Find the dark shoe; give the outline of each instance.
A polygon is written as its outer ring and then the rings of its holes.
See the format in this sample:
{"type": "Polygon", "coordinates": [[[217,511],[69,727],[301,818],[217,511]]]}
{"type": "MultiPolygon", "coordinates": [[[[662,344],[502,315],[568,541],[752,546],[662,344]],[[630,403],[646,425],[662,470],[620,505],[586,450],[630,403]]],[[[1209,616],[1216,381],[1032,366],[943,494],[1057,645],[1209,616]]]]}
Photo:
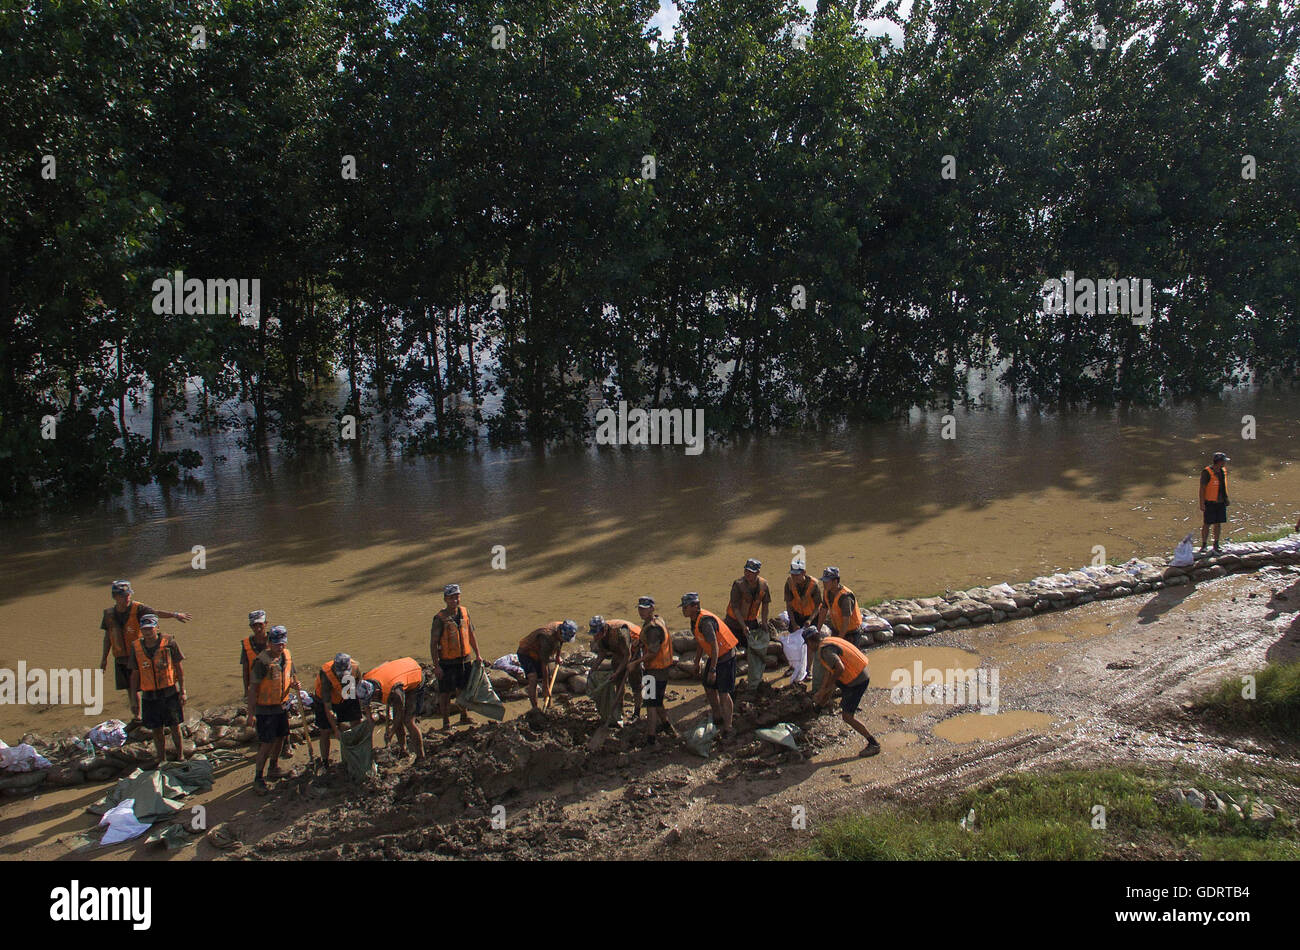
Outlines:
{"type": "Polygon", "coordinates": [[[875,741],[871,741],[859,754],[859,757],[871,757],[881,753],[881,747],[879,743],[875,741]]]}
{"type": "Polygon", "coordinates": [[[269,791],[266,782],[262,776],[256,776],[253,783],[252,788],[255,794],[262,795],[266,795],[269,791]]]}
{"type": "Polygon", "coordinates": [[[285,777],[285,773],[278,768],[267,769],[266,777],[268,780],[275,781],[279,780],[285,777]]]}
{"type": "Polygon", "coordinates": [[[1221,553],[1221,549],[1219,545],[1215,544],[1213,548],[1213,552],[1217,554],[1221,553]]]}

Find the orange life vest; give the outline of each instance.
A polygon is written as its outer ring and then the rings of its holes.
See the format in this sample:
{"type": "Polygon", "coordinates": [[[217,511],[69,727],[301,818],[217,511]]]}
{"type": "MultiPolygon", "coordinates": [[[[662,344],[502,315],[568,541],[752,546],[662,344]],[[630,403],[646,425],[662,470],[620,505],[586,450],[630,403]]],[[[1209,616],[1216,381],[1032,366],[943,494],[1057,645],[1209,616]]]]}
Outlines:
{"type": "Polygon", "coordinates": [[[279,659],[267,664],[267,674],[258,684],[256,697],[258,706],[281,706],[290,698],[292,661],[290,649],[286,646],[279,659]]]}
{"type": "Polygon", "coordinates": [[[855,632],[862,626],[862,617],[860,608],[855,595],[853,603],[853,610],[847,627],[840,604],[840,598],[846,594],[852,595],[853,591],[842,584],[832,600],[829,594],[825,595],[828,605],[828,613],[833,633],[837,635],[855,632]]]}
{"type": "MultiPolygon", "coordinates": [[[[757,590],[752,593],[750,602],[745,619],[746,622],[756,620],[760,610],[765,581],[760,575],[757,584],[757,590]]],[[[726,616],[734,620],[739,620],[729,599],[726,616]]],[[[743,579],[738,582],[745,594],[751,594],[743,579]]]]}
{"type": "MultiPolygon", "coordinates": [[[[1203,487],[1203,501],[1215,503],[1219,501],[1221,485],[1221,480],[1218,474],[1214,470],[1212,466],[1208,466],[1203,470],[1209,474],[1209,480],[1203,487]]],[[[1223,474],[1226,476],[1227,471],[1226,466],[1223,469],[1223,474]]]]}
{"type": "Polygon", "coordinates": [[[387,702],[395,686],[402,686],[405,691],[421,686],[423,679],[423,673],[419,663],[410,656],[389,661],[366,673],[363,678],[375,682],[379,688],[381,701],[387,702]]]}
{"type": "MultiPolygon", "coordinates": [[[[543,661],[542,651],[539,647],[538,641],[543,635],[556,645],[563,642],[559,629],[562,624],[561,620],[548,623],[525,636],[519,643],[516,651],[519,655],[528,657],[539,663],[543,661]]],[[[551,649],[546,651],[546,658],[551,657],[555,650],[551,649]]]]}
{"type": "Polygon", "coordinates": [[[173,639],[169,634],[161,633],[152,661],[146,652],[143,637],[135,641],[132,645],[140,680],[140,689],[145,692],[157,692],[175,686],[177,682],[176,668],[172,662],[170,648],[173,639]]]}
{"type": "Polygon", "coordinates": [[[699,625],[701,618],[710,617],[717,623],[718,629],[716,637],[717,654],[719,658],[731,651],[739,642],[726,625],[724,621],[715,614],[701,608],[692,625],[692,632],[700,651],[709,657],[713,656],[707,642],[700,633],[699,625]]]}
{"type": "Polygon", "coordinates": [[[817,591],[817,582],[814,578],[806,577],[806,583],[802,595],[793,580],[787,580],[787,589],[790,595],[789,600],[791,609],[806,617],[812,616],[816,612],[817,606],[813,596],[817,591]]]}
{"type": "Polygon", "coordinates": [[[444,619],[440,643],[440,659],[445,660],[459,660],[469,655],[472,649],[469,639],[469,619],[467,609],[463,606],[459,606],[453,615],[449,616],[444,609],[439,615],[444,619]]]}
{"type": "Polygon", "coordinates": [[[250,671],[253,662],[261,652],[265,649],[265,644],[260,651],[252,645],[252,636],[242,639],[242,644],[250,671]]]}
{"type": "Polygon", "coordinates": [[[125,659],[129,656],[133,643],[141,637],[141,630],[139,624],[139,604],[133,601],[129,604],[125,626],[117,622],[115,616],[115,608],[105,609],[104,618],[109,637],[112,652],[115,658],[125,659]]]}
{"type": "MultiPolygon", "coordinates": [[[[319,675],[318,694],[321,698],[325,698],[328,690],[328,700],[331,705],[337,705],[343,702],[343,684],[341,679],[335,672],[333,668],[333,660],[331,659],[322,664],[319,675]]],[[[356,679],[358,667],[354,661],[350,668],[354,686],[356,679]]]]}
{"type": "Polygon", "coordinates": [[[868,666],[869,661],[866,655],[857,647],[843,638],[834,636],[821,639],[818,651],[818,658],[822,666],[829,671],[831,667],[821,655],[821,649],[826,646],[834,646],[840,649],[840,660],[844,667],[837,679],[841,685],[847,685],[853,682],[868,666]]]}
{"type": "Polygon", "coordinates": [[[659,629],[663,635],[663,641],[658,651],[653,655],[646,658],[644,664],[646,669],[654,670],[665,669],[673,665],[673,648],[672,639],[665,623],[657,614],[656,615],[642,627],[643,636],[648,633],[651,627],[659,629]]]}

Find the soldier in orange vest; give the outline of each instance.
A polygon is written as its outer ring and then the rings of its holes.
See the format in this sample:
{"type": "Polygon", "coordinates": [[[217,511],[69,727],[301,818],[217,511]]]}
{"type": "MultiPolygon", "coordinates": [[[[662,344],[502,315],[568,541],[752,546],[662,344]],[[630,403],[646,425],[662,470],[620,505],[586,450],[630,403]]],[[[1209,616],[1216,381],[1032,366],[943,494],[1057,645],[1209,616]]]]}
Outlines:
{"type": "Polygon", "coordinates": [[[732,724],[734,708],[733,694],[735,686],[735,651],[738,641],[725,622],[715,614],[701,608],[699,594],[691,591],[681,597],[682,614],[691,624],[691,630],[697,645],[694,663],[694,673],[699,676],[701,657],[706,659],[703,681],[705,693],[710,705],[715,722],[721,720],[722,739],[730,739],[733,734],[732,724]]]}
{"type": "MultiPolygon", "coordinates": [[[[445,608],[437,613],[431,622],[430,649],[435,678],[437,680],[443,732],[450,728],[449,714],[452,694],[464,689],[468,684],[473,661],[480,660],[480,655],[475,636],[475,629],[467,610],[460,604],[461,588],[455,583],[444,586],[445,608]]],[[[467,713],[462,709],[458,724],[468,724],[470,720],[467,713]]]]}
{"type": "Polygon", "coordinates": [[[578,628],[576,622],[567,619],[563,621],[554,621],[533,630],[518,643],[516,654],[526,677],[526,686],[532,709],[538,709],[537,688],[539,680],[543,685],[543,697],[550,697],[550,666],[552,662],[559,664],[563,644],[572,641],[576,636],[578,628]]]}
{"type": "Polygon", "coordinates": [[[185,694],[182,653],[170,634],[159,634],[157,616],[148,612],[139,618],[141,636],[133,642],[130,660],[132,696],[138,695],[139,708],[132,710],[152,732],[159,762],[165,761],[165,733],[169,727],[176,747],[178,760],[184,761],[185,755],[180,727],[184,719],[185,694]]]}
{"type": "Polygon", "coordinates": [[[366,673],[358,689],[358,698],[373,723],[374,717],[369,705],[376,701],[387,703],[388,710],[385,745],[395,731],[398,741],[398,755],[405,757],[408,737],[417,762],[424,759],[423,741],[414,721],[421,711],[425,691],[423,669],[414,658],[406,657],[387,662],[366,673]]]}
{"type": "Polygon", "coordinates": [[[104,634],[100,669],[106,671],[110,650],[114,658],[116,689],[128,691],[128,703],[133,716],[138,705],[135,693],[131,691],[130,659],[132,643],[142,635],[138,619],[145,614],[186,622],[191,619],[188,613],[157,610],[134,601],[132,586],[128,580],[117,580],[112,583],[111,591],[115,606],[104,610],[101,623],[104,634]]]}
{"type": "Polygon", "coordinates": [[[1199,507],[1203,515],[1203,519],[1201,553],[1206,551],[1209,531],[1213,525],[1214,549],[1216,553],[1220,551],[1220,538],[1221,526],[1226,522],[1228,501],[1225,462],[1231,459],[1222,452],[1218,452],[1213,455],[1212,464],[1203,469],[1200,476],[1199,507]]]}
{"type": "MultiPolygon", "coordinates": [[[[250,686],[250,672],[253,661],[265,650],[268,644],[267,635],[269,628],[266,611],[258,609],[249,612],[250,635],[241,641],[240,663],[244,694],[247,694],[250,686]]],[[[294,750],[293,738],[291,734],[286,736],[279,756],[281,758],[291,758],[294,750]]]]}
{"type": "MultiPolygon", "coordinates": [[[[606,657],[610,657],[611,679],[614,683],[618,702],[614,725],[621,726],[623,722],[622,715],[624,689],[628,681],[628,672],[634,658],[639,655],[641,627],[621,619],[606,619],[597,614],[589,622],[589,631],[592,637],[596,660],[591,668],[593,672],[599,668],[606,657]]],[[[642,701],[640,691],[634,689],[634,718],[639,718],[642,701]]]]}
{"type": "Polygon", "coordinates": [[[316,693],[312,698],[315,721],[320,732],[321,760],[324,767],[329,768],[331,737],[341,740],[338,723],[357,724],[362,718],[361,706],[356,693],[357,684],[361,678],[358,665],[347,653],[339,653],[332,659],[321,666],[316,683],[316,693]]]}
{"type": "Polygon", "coordinates": [[[634,660],[631,669],[641,671],[639,690],[647,708],[649,744],[655,744],[657,733],[664,730],[676,739],[677,732],[666,714],[664,695],[666,691],[668,671],[674,664],[672,638],[665,621],[655,611],[655,601],[650,596],[641,596],[638,601],[638,612],[641,619],[641,650],[638,659],[634,660]]]}
{"type": "Polygon", "coordinates": [[[873,756],[881,751],[879,743],[858,718],[856,713],[869,685],[868,658],[860,649],[847,640],[837,636],[825,636],[817,627],[807,627],[803,635],[810,654],[827,672],[824,681],[813,697],[818,706],[825,706],[831,699],[837,687],[841,690],[841,711],[843,720],[865,738],[868,743],[859,754],[862,758],[873,756]]]}
{"type": "Polygon", "coordinates": [[[288,636],[285,626],[276,625],[269,631],[267,648],[254,660],[250,672],[250,687],[246,698],[249,717],[254,719],[259,743],[255,764],[254,792],[264,795],[268,790],[262,772],[268,759],[272,763],[265,777],[274,780],[285,777],[277,763],[285,740],[289,733],[289,722],[287,706],[292,690],[300,689],[293,660],[287,645],[288,636]]]}

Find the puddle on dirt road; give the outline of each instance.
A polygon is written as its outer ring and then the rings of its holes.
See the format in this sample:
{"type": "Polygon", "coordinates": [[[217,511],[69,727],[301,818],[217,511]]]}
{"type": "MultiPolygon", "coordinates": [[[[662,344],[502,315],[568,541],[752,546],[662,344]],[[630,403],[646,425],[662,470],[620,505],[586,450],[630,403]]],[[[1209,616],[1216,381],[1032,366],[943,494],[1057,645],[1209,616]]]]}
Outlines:
{"type": "Polygon", "coordinates": [[[955,743],[996,740],[1008,737],[1024,731],[1038,731],[1046,729],[1052,722],[1050,714],[1028,711],[1010,711],[1005,713],[993,714],[970,713],[952,717],[936,725],[933,731],[936,736],[955,743]]]}

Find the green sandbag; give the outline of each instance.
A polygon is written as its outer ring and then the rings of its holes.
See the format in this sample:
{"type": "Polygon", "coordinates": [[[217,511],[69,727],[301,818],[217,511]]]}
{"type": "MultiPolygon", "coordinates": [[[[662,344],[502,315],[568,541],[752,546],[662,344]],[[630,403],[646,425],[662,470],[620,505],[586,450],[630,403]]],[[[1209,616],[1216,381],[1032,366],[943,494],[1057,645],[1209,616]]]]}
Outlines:
{"type": "Polygon", "coordinates": [[[761,739],[792,749],[797,750],[798,746],[794,737],[802,731],[796,724],[785,722],[781,722],[772,727],[755,730],[755,735],[761,739]]]}
{"type": "Polygon", "coordinates": [[[747,632],[748,644],[746,651],[748,662],[748,671],[747,690],[752,693],[756,692],[766,667],[766,661],[767,649],[771,641],[770,633],[766,627],[760,627],[756,629],[751,629],[747,632]]]}
{"type": "Polygon", "coordinates": [[[600,671],[589,674],[587,684],[587,695],[594,703],[602,723],[607,724],[619,718],[621,713],[622,690],[617,690],[610,671],[600,671]]]}
{"type": "Polygon", "coordinates": [[[709,758],[713,743],[718,733],[718,729],[712,721],[708,720],[702,725],[697,727],[686,737],[685,745],[701,757],[709,758]]]}
{"type": "Polygon", "coordinates": [[[374,725],[366,716],[355,727],[340,730],[339,739],[341,759],[350,777],[359,781],[372,774],[375,770],[372,759],[373,747],[372,740],[374,725]]]}
{"type": "Polygon", "coordinates": [[[493,688],[486,671],[486,665],[480,660],[474,662],[466,688],[459,693],[456,701],[463,708],[497,721],[503,720],[505,712],[504,705],[493,688]]]}

